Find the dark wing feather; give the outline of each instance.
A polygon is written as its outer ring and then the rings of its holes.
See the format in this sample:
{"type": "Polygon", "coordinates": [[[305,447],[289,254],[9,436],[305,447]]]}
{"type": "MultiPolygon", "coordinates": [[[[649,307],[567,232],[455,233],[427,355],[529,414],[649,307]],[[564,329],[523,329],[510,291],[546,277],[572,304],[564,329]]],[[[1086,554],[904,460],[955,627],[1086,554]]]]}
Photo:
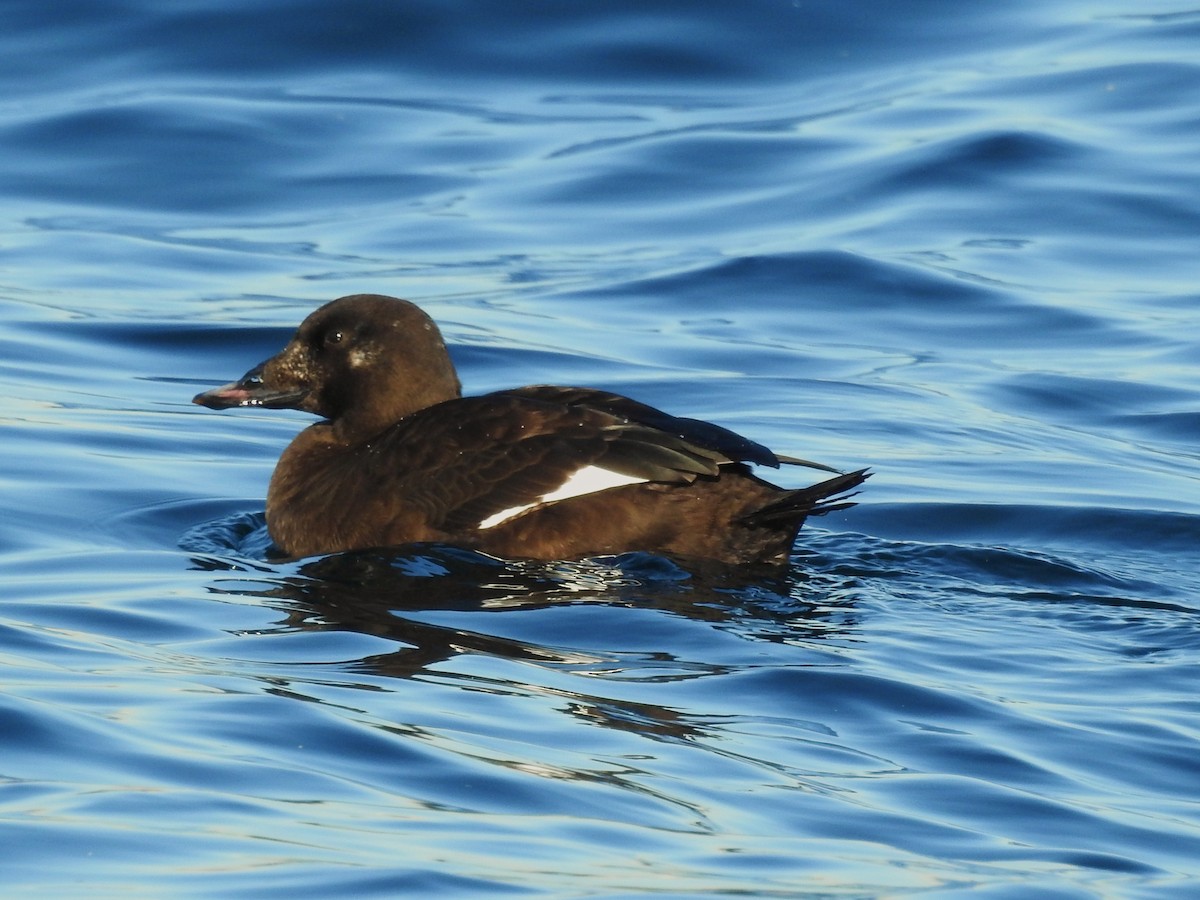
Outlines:
{"type": "Polygon", "coordinates": [[[531,503],[560,486],[575,470],[596,464],[632,477],[661,482],[689,482],[699,475],[716,475],[719,465],[732,461],[726,454],[605,410],[538,399],[513,392],[446,401],[405,418],[372,441],[364,459],[374,483],[420,510],[429,526],[450,534],[471,530],[494,513],[531,503]]]}
{"type": "Polygon", "coordinates": [[[700,420],[673,416],[658,409],[623,396],[593,389],[547,385],[535,385],[504,391],[502,395],[523,397],[546,402],[596,410],[673,435],[690,445],[719,453],[731,460],[748,462],[778,468],[780,461],[776,455],[766,447],[718,425],[700,420]]]}

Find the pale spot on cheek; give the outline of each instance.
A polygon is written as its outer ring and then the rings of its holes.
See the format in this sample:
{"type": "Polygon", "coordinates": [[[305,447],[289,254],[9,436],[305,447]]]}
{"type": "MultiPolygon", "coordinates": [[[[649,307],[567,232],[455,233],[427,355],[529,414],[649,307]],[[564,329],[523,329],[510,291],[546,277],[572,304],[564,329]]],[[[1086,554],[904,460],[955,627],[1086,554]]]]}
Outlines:
{"type": "Polygon", "coordinates": [[[357,368],[370,365],[376,357],[376,354],[372,351],[361,348],[356,348],[351,350],[347,357],[350,367],[357,368]]]}

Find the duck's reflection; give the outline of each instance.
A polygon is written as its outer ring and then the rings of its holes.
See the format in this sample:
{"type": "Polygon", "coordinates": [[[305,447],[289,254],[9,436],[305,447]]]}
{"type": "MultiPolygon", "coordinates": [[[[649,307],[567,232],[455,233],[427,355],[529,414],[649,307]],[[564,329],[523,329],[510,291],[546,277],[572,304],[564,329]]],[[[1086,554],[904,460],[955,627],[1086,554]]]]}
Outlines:
{"type": "Polygon", "coordinates": [[[234,564],[227,558],[193,557],[194,564],[206,570],[246,573],[214,581],[212,591],[260,597],[287,614],[282,628],[348,631],[381,638],[397,645],[394,650],[360,660],[363,669],[395,677],[411,677],[460,654],[481,654],[572,669],[604,668],[606,663],[653,667],[661,678],[687,678],[724,671],[718,663],[678,660],[670,648],[624,652],[609,645],[602,654],[491,634],[482,616],[467,617],[473,628],[422,621],[420,613],[529,611],[567,604],[593,603],[662,611],[722,628],[737,628],[749,638],[771,640],[816,638],[851,625],[854,605],[847,595],[794,566],[784,574],[679,564],[666,558],[637,553],[602,559],[551,563],[506,561],[453,547],[428,545],[398,550],[343,553],[276,567],[234,564]]]}

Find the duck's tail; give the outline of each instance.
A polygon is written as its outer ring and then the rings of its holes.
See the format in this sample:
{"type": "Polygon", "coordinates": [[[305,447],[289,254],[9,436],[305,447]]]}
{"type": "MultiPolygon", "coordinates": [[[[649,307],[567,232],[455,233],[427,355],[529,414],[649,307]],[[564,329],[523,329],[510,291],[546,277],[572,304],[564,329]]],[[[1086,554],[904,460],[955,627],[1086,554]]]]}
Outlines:
{"type": "Polygon", "coordinates": [[[842,474],[809,487],[785,491],[779,494],[770,503],[741,517],[741,522],[750,526],[765,526],[792,523],[798,528],[808,516],[821,515],[851,507],[857,504],[849,498],[857,493],[854,489],[861,485],[872,474],[867,468],[842,474]]]}

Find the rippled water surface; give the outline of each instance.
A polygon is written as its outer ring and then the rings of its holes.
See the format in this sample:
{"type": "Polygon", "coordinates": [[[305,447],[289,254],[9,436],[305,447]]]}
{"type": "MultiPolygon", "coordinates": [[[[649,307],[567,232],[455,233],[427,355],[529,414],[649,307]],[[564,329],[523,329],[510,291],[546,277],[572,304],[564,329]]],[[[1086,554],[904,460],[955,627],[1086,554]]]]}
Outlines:
{"type": "Polygon", "coordinates": [[[6,896],[340,896],[1191,897],[1200,871],[1200,293],[1200,10],[1162,0],[1040,3],[630,2],[15,2],[0,33],[0,834],[6,896]],[[704,571],[643,554],[559,564],[507,564],[444,546],[271,563],[262,518],[264,488],[279,451],[307,419],[300,413],[200,410],[189,397],[269,356],[317,303],[355,291],[414,298],[442,323],[469,392],[544,381],[600,386],[732,427],[783,452],[876,472],[857,507],[807,526],[783,575],[704,571]]]}

